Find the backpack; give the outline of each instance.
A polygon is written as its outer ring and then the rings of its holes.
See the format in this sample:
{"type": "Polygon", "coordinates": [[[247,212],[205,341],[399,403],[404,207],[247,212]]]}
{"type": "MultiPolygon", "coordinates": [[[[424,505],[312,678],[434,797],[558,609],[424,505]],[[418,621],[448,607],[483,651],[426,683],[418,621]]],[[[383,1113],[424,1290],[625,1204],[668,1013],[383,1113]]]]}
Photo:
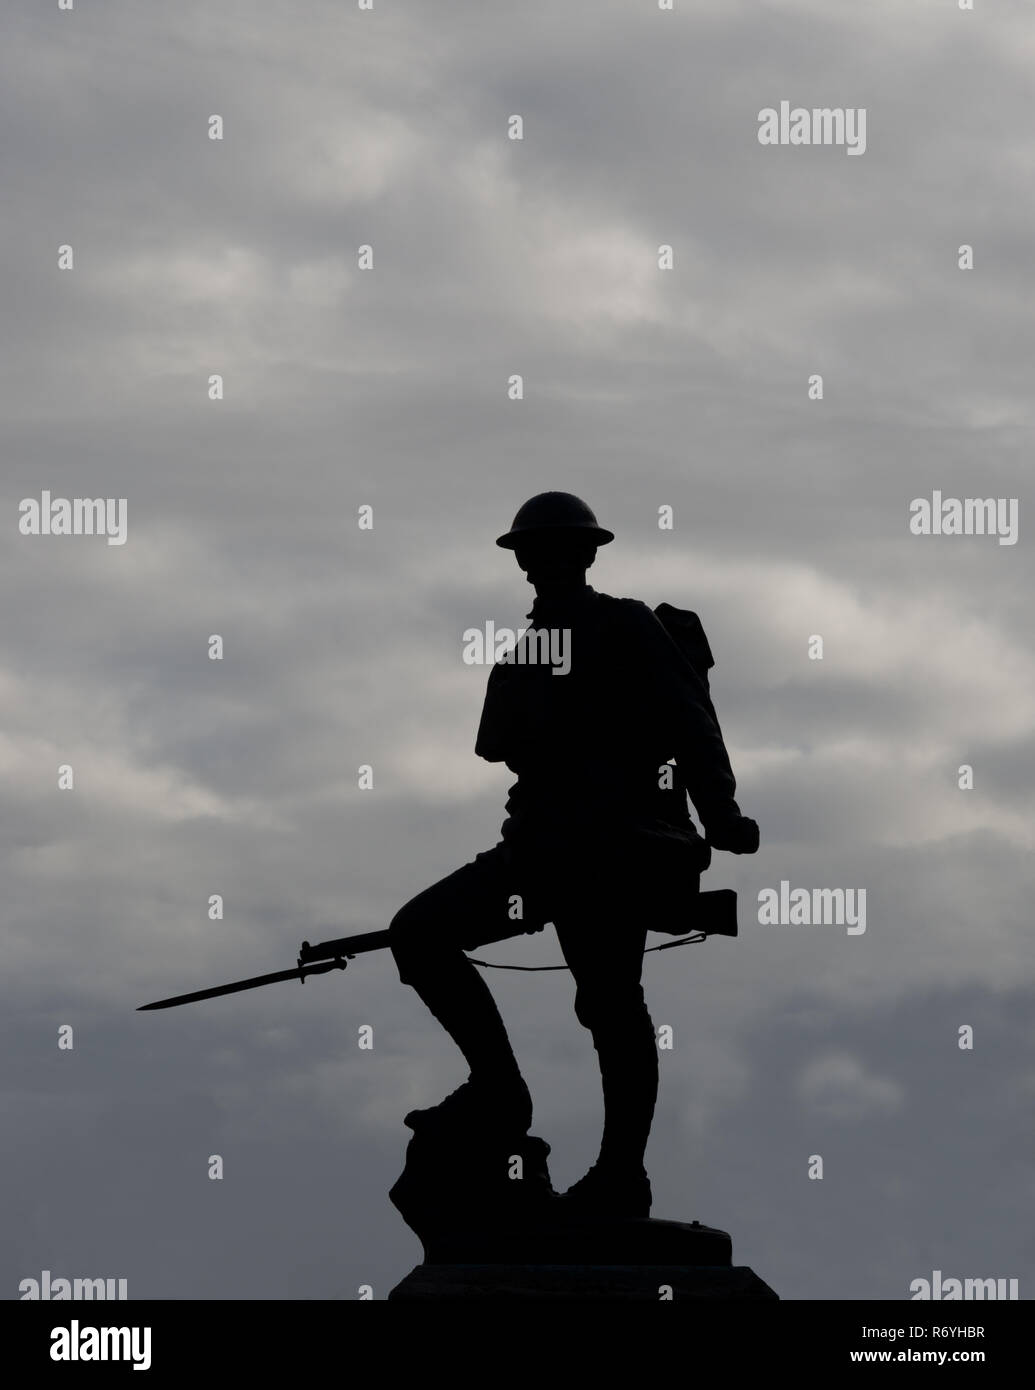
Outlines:
{"type": "MultiPolygon", "coordinates": [[[[671,922],[655,921],[650,929],[671,935],[682,935],[688,931],[737,937],[737,895],[734,890],[726,889],[703,891],[691,888],[686,897],[687,917],[676,911],[671,922]]],[[[709,690],[708,671],[716,664],[698,615],[692,611],[678,609],[664,602],[653,611],[671,639],[700,679],[707,694],[709,690]]],[[[696,867],[698,885],[700,872],[710,866],[711,850],[706,848],[705,857],[696,867]]]]}
{"type": "Polygon", "coordinates": [[[653,611],[676,646],[694,669],[707,691],[709,687],[708,671],[715,663],[709,644],[698,615],[692,611],[678,609],[668,603],[661,603],[653,611]]]}

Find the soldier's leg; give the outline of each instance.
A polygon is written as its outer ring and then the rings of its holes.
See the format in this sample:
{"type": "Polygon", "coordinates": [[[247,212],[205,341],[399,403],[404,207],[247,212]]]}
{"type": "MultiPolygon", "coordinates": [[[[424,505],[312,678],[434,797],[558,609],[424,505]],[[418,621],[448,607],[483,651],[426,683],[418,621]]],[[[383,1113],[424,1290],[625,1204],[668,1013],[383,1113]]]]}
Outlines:
{"type": "Polygon", "coordinates": [[[598,1167],[617,1177],[643,1178],[643,1159],[652,1124],[657,1095],[659,1070],[655,1033],[642,988],[642,962],[647,930],[639,925],[635,914],[622,912],[617,904],[600,903],[597,911],[578,912],[557,923],[559,941],[576,983],[575,1014],[590,1032],[601,1072],[605,1118],[598,1167]]]}
{"type": "MultiPolygon", "coordinates": [[[[509,896],[516,891],[507,854],[499,847],[482,855],[411,899],[395,916],[390,924],[391,947],[402,982],[411,985],[459,1047],[470,1067],[470,1080],[477,1088],[476,1102],[490,1096],[492,1105],[519,1121],[527,1110],[524,1127],[531,1123],[531,1103],[498,1008],[479,970],[466,958],[464,951],[514,934],[515,924],[508,916],[509,896]]],[[[470,1092],[459,1098],[461,1108],[473,1099],[470,1092]]],[[[414,1112],[418,1117],[432,1112],[414,1112]]]]}

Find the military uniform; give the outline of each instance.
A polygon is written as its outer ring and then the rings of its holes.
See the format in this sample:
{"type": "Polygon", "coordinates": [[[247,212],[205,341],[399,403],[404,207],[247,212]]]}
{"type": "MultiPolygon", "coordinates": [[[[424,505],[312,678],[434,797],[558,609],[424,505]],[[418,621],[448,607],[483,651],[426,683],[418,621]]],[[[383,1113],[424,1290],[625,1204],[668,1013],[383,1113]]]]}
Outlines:
{"type": "Polygon", "coordinates": [[[733,774],[705,682],[646,604],[599,593],[589,587],[555,600],[537,599],[529,616],[533,628],[569,629],[571,668],[557,675],[549,664],[496,663],[490,672],[475,753],[514,772],[499,843],[410,901],[392,920],[393,948],[402,981],[414,986],[462,1047],[463,1010],[452,1002],[475,990],[463,952],[552,922],[576,984],[575,1010],[599,1052],[605,1099],[604,1157],[644,1149],[658,1085],[656,1044],[640,981],[647,929],[657,926],[692,931],[692,900],[711,855],[688,813],[687,792],[707,829],[739,817],[733,774]]]}

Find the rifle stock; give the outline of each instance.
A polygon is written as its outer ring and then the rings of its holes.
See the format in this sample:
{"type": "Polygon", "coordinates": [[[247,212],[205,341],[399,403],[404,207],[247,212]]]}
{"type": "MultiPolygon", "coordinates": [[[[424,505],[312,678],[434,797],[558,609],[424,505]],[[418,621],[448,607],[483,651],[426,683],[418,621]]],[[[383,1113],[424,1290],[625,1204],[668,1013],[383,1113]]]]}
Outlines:
{"type": "Polygon", "coordinates": [[[313,945],[303,941],[298,957],[298,964],[301,966],[320,961],[351,957],[372,951],[389,948],[390,942],[390,933],[387,929],[334,939],[313,945]]]}

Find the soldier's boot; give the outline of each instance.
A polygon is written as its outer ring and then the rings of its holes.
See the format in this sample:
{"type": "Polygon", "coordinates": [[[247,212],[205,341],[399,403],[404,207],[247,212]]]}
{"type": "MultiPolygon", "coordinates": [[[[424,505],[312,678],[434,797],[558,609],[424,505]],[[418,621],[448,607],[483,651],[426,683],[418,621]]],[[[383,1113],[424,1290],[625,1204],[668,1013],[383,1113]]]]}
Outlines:
{"type": "Polygon", "coordinates": [[[532,1121],[532,1101],[527,1087],[519,1072],[509,1077],[481,1076],[471,1075],[465,1083],[436,1106],[410,1111],[403,1122],[417,1133],[433,1128],[459,1128],[511,1137],[522,1136],[527,1133],[532,1121]]]}
{"type": "Polygon", "coordinates": [[[572,1217],[645,1218],[650,1215],[652,1200],[651,1184],[643,1165],[610,1166],[598,1160],[587,1173],[562,1195],[557,1204],[559,1211],[572,1217]]]}

